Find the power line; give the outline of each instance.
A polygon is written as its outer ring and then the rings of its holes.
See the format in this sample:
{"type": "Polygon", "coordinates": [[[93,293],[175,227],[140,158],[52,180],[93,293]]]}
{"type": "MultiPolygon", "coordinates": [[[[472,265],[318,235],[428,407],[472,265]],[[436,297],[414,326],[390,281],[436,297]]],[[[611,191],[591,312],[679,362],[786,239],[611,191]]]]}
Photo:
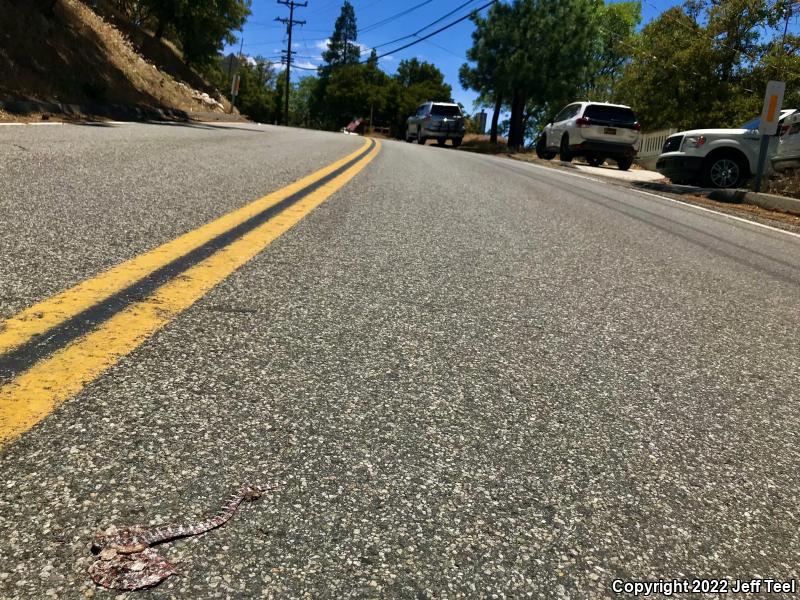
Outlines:
{"type": "Polygon", "coordinates": [[[435,0],[424,0],[424,1],[416,5],[401,12],[386,18],[382,20],[362,28],[359,33],[366,33],[383,26],[422,7],[434,1],[435,0]]]}
{"type": "MultiPolygon", "coordinates": [[[[414,41],[377,56],[378,59],[382,58],[391,54],[404,50],[430,38],[464,21],[488,7],[499,1],[497,0],[491,0],[472,11],[468,14],[422,37],[420,37],[414,41]]],[[[416,37],[416,33],[411,35],[416,37]]],[[[427,27],[422,29],[427,29],[427,27]]]]}
{"type": "Polygon", "coordinates": [[[478,0],[468,0],[446,14],[411,34],[374,46],[374,48],[377,48],[389,45],[408,39],[415,37],[423,31],[444,20],[460,10],[473,3],[478,0]]]}

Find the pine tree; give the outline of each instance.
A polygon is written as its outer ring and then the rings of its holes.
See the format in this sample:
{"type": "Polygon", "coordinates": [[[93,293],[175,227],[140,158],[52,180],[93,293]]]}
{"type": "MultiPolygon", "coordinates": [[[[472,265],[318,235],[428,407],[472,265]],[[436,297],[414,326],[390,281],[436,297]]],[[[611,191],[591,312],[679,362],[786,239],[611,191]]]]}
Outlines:
{"type": "Polygon", "coordinates": [[[339,16],[336,20],[334,30],[328,43],[328,50],[323,53],[323,58],[327,66],[339,66],[359,63],[361,54],[360,48],[356,42],[357,38],[357,28],[354,8],[349,1],[345,0],[339,16]]]}

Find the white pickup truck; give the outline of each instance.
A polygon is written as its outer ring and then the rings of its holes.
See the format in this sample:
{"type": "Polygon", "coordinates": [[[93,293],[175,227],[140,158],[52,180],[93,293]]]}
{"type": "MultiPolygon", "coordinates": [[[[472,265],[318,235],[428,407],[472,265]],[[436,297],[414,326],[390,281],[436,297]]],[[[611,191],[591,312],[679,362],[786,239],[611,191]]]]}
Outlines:
{"type": "Polygon", "coordinates": [[[772,166],[775,171],[783,171],[789,169],[796,169],[800,168],[800,111],[786,117],[783,123],[780,140],[777,151],[772,157],[772,166]]]}
{"type": "MultiPolygon", "coordinates": [[[[761,136],[758,131],[759,117],[744,124],[739,129],[702,129],[680,132],[667,138],[661,154],[657,160],[656,170],[676,183],[693,183],[698,182],[707,187],[722,188],[737,188],[748,178],[756,173],[761,136]]],[[[765,168],[769,169],[769,157],[776,153],[779,138],[775,135],[770,141],[765,168]]],[[[782,111],[779,123],[779,133],[787,116],[798,112],[795,108],[782,111]]]]}

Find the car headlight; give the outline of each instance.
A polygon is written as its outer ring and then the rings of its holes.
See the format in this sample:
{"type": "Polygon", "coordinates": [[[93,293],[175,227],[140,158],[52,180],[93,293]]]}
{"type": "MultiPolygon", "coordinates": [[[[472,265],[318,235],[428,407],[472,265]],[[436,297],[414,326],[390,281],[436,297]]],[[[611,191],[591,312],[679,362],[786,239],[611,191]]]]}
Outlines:
{"type": "Polygon", "coordinates": [[[701,135],[699,136],[687,136],[684,138],[683,147],[686,148],[697,148],[702,147],[706,142],[706,138],[701,135]]]}

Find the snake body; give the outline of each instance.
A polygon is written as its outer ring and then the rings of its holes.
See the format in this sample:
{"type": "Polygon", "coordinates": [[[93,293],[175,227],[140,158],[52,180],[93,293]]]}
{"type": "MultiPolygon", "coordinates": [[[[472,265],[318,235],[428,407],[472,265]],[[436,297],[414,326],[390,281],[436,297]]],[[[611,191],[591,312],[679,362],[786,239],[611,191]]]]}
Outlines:
{"type": "Polygon", "coordinates": [[[174,566],[152,549],[154,545],[180,538],[198,535],[222,526],[233,517],[242,502],[255,500],[260,497],[266,488],[251,486],[243,486],[234,493],[214,516],[204,521],[184,524],[170,524],[152,527],[140,526],[132,526],[117,530],[113,528],[95,535],[92,542],[92,550],[100,557],[89,567],[89,573],[94,582],[106,588],[132,590],[153,586],[175,573],[174,566]]]}

